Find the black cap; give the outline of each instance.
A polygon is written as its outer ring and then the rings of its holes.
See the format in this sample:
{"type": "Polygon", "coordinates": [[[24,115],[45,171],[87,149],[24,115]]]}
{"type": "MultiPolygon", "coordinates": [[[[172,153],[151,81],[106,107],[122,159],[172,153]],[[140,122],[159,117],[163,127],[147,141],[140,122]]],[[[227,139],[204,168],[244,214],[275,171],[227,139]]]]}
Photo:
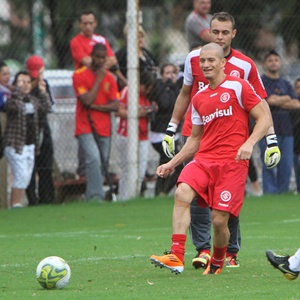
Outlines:
{"type": "Polygon", "coordinates": [[[276,50],[271,50],[269,51],[265,54],[264,59],[265,61],[270,55],[274,55],[280,57],[280,56],[276,50]]]}

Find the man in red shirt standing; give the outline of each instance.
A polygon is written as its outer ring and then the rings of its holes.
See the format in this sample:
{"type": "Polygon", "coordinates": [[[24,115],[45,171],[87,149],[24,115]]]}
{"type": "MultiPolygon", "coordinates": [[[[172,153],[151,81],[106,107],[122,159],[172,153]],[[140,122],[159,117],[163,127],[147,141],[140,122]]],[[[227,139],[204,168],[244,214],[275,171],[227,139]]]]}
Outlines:
{"type": "Polygon", "coordinates": [[[72,56],[74,62],[75,70],[83,66],[90,66],[92,60],[91,55],[92,50],[94,45],[99,43],[105,45],[107,52],[107,57],[105,65],[107,69],[113,68],[116,76],[126,85],[127,81],[118,68],[118,62],[116,57],[107,39],[103,36],[94,33],[97,26],[97,22],[96,17],[93,11],[86,11],[82,12],[79,18],[79,25],[81,32],[74,37],[70,42],[70,48],[72,56]]]}
{"type": "MultiPolygon", "coordinates": [[[[97,44],[101,44],[105,45],[106,49],[106,60],[105,65],[106,69],[114,69],[114,73],[118,78],[122,85],[127,85],[127,81],[119,69],[118,62],[116,57],[107,39],[103,36],[94,33],[97,26],[97,20],[95,15],[93,11],[83,11],[78,19],[80,30],[81,30],[70,42],[70,47],[71,53],[74,63],[75,69],[81,68],[83,66],[90,67],[92,59],[91,54],[93,47],[97,44]]],[[[79,144],[78,153],[78,167],[77,172],[80,177],[86,176],[84,152],[79,144]]]]}
{"type": "Polygon", "coordinates": [[[212,42],[201,49],[200,66],[204,76],[210,83],[192,98],[192,132],[183,148],[171,161],[158,167],[157,175],[163,177],[167,176],[173,171],[175,167],[194,156],[193,160],[184,168],[178,180],[178,186],[176,190],[173,213],[173,230],[171,251],[163,256],[151,255],[150,260],[154,265],[166,268],[176,273],[181,273],[184,269],[184,261],[186,233],[190,224],[190,204],[194,198],[198,198],[199,205],[211,207],[212,211],[212,222],[214,230],[213,253],[207,268],[203,274],[219,274],[224,264],[225,255],[230,235],[228,224],[229,217],[238,217],[243,201],[249,160],[252,154],[254,145],[265,135],[272,123],[271,117],[262,100],[247,81],[233,76],[225,75],[224,70],[226,61],[222,47],[212,42]],[[249,137],[249,119],[250,115],[256,120],[256,125],[249,137]]]}
{"type": "Polygon", "coordinates": [[[104,200],[103,181],[103,176],[101,170],[102,162],[108,166],[108,162],[111,138],[111,117],[110,113],[118,110],[119,104],[119,94],[117,84],[113,75],[105,68],[106,55],[107,51],[105,45],[100,43],[94,45],[91,55],[92,60],[89,67],[83,67],[75,71],[73,78],[73,84],[77,99],[75,126],[75,135],[78,139],[80,147],[84,150],[85,157],[87,182],[86,195],[86,200],[95,199],[99,201],[104,200]],[[95,140],[95,133],[97,137],[95,140]]]}

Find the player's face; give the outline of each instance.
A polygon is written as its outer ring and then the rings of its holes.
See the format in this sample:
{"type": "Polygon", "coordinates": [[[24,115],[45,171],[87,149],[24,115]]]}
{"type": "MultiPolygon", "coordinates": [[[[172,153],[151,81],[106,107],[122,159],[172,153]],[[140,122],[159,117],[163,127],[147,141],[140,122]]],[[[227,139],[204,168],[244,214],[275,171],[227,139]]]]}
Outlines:
{"type": "Polygon", "coordinates": [[[300,81],[297,81],[295,84],[295,90],[298,97],[300,100],[300,81]]]}
{"type": "Polygon", "coordinates": [[[97,25],[97,22],[93,14],[88,14],[90,15],[82,15],[81,18],[79,25],[82,32],[86,37],[91,37],[94,33],[95,29],[97,25]]]}
{"type": "Polygon", "coordinates": [[[92,63],[91,65],[93,69],[99,69],[105,64],[106,60],[106,51],[104,50],[95,50],[91,55],[92,59],[92,63]]]}
{"type": "Polygon", "coordinates": [[[265,68],[268,72],[275,73],[279,72],[281,65],[281,58],[276,55],[269,55],[266,59],[264,63],[265,67],[265,68]]]}
{"type": "Polygon", "coordinates": [[[231,46],[232,39],[236,36],[236,31],[237,30],[233,29],[232,23],[229,21],[222,22],[216,19],[211,22],[210,35],[211,33],[211,41],[216,43],[220,45],[223,49],[226,57],[226,55],[227,55],[231,46]]]}
{"type": "Polygon", "coordinates": [[[194,10],[198,12],[199,14],[204,15],[208,14],[210,12],[211,6],[211,0],[194,0],[194,10]]]}
{"type": "Polygon", "coordinates": [[[222,70],[225,64],[225,60],[224,58],[220,58],[216,50],[202,50],[200,56],[200,67],[203,73],[204,77],[210,80],[216,79],[222,70]]]}

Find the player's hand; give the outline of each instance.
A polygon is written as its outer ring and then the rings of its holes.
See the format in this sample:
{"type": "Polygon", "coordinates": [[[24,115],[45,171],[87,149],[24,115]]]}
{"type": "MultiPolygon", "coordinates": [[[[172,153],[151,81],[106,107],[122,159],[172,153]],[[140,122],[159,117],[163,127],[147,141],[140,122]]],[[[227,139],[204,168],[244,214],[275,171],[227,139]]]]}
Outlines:
{"type": "Polygon", "coordinates": [[[174,169],[175,168],[170,167],[169,164],[170,163],[165,163],[167,164],[163,164],[159,166],[158,167],[156,173],[159,177],[164,178],[168,177],[170,173],[172,173],[174,169]]]}
{"type": "Polygon", "coordinates": [[[172,158],[175,156],[175,134],[172,135],[166,134],[163,139],[162,144],[163,150],[166,156],[171,159],[172,158]]]}
{"type": "Polygon", "coordinates": [[[267,147],[264,154],[264,162],[267,169],[270,169],[278,165],[279,161],[280,163],[281,153],[279,147],[278,148],[277,137],[275,133],[274,134],[270,134],[266,136],[266,139],[267,147]]]}
{"type": "Polygon", "coordinates": [[[163,150],[166,156],[171,159],[175,156],[175,136],[177,128],[177,124],[173,123],[174,122],[169,122],[168,127],[166,131],[166,135],[165,135],[163,140],[162,143],[163,150]]]}
{"type": "Polygon", "coordinates": [[[281,157],[281,153],[279,148],[278,146],[274,146],[272,147],[267,147],[264,154],[264,162],[267,169],[270,169],[276,166],[277,166],[280,161],[281,157]]]}

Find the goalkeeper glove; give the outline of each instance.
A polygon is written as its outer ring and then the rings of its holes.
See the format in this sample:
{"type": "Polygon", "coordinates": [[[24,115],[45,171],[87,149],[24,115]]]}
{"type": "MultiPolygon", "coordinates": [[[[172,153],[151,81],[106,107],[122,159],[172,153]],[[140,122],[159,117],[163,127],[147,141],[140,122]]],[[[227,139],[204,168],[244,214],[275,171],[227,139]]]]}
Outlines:
{"type": "Polygon", "coordinates": [[[177,125],[174,123],[170,122],[168,125],[168,127],[162,143],[163,150],[166,156],[171,159],[172,158],[175,156],[175,136],[177,128],[177,125]]]}
{"type": "Polygon", "coordinates": [[[277,143],[277,138],[275,134],[271,134],[267,136],[266,135],[266,139],[267,147],[264,154],[264,161],[267,168],[268,169],[270,169],[276,166],[280,162],[281,154],[280,150],[277,143]]]}

